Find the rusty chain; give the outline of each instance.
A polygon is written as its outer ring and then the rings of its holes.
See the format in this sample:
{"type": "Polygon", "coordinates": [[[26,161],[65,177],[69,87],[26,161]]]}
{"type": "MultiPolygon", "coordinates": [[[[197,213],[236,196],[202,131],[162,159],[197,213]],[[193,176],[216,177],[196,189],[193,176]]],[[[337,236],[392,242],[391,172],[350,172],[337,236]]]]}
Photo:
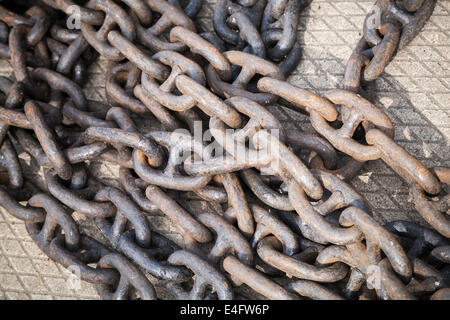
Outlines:
{"type": "Polygon", "coordinates": [[[46,255],[94,285],[103,299],[157,299],[157,293],[145,273],[165,282],[176,299],[239,299],[235,289],[244,283],[260,295],[270,299],[449,299],[450,243],[449,196],[441,185],[450,184],[450,168],[439,167],[428,169],[393,140],[395,130],[388,116],[373,103],[371,86],[397,52],[411,41],[431,16],[436,0],[395,1],[378,0],[364,22],[363,35],[347,63],[342,88],[331,90],[320,96],[285,81],[300,61],[301,51],[296,35],[300,11],[308,2],[293,0],[217,0],[213,21],[215,33],[199,32],[194,20],[201,7],[200,0],[89,0],[83,7],[70,0],[22,1],[11,4],[8,0],[0,4],[0,57],[10,59],[14,74],[10,79],[0,77],[0,164],[7,172],[0,172],[0,206],[25,223],[28,234],[46,255]],[[368,160],[381,159],[410,185],[411,198],[418,212],[432,229],[405,221],[398,221],[382,226],[373,217],[365,201],[348,183],[368,160]],[[292,109],[307,113],[317,136],[286,129],[265,107],[280,100],[292,109]],[[99,56],[109,61],[106,79],[107,102],[89,101],[83,91],[88,68],[99,56]],[[106,185],[92,176],[86,165],[94,159],[119,165],[119,188],[106,185]],[[152,229],[147,215],[164,214],[184,237],[180,246],[152,229]],[[25,150],[44,171],[45,192],[24,175],[18,153],[25,150]],[[182,205],[186,199],[200,199],[223,206],[223,214],[190,212],[182,205]],[[97,239],[86,234],[72,216],[76,211],[93,222],[104,238],[97,239]],[[160,130],[141,130],[135,121],[140,117],[156,119],[160,130]],[[283,286],[274,280],[285,275],[296,279],[283,286]],[[79,29],[67,28],[67,20],[79,18],[79,29]],[[297,155],[303,150],[311,151],[306,164],[297,155]],[[197,134],[208,135],[212,144],[197,139],[197,134]]]}

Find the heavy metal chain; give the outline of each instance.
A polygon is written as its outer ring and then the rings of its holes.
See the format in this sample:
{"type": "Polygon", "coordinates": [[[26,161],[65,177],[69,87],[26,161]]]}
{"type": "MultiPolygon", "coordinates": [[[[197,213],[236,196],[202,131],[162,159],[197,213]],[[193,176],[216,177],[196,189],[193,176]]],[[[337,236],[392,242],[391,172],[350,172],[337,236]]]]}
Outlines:
{"type": "Polygon", "coordinates": [[[176,299],[242,299],[235,289],[244,284],[268,299],[450,299],[450,199],[443,186],[450,184],[450,168],[438,167],[429,169],[394,141],[394,127],[387,115],[372,103],[371,83],[379,77],[391,59],[416,36],[433,12],[436,0],[378,0],[364,22],[363,35],[347,63],[342,88],[331,90],[321,96],[290,84],[286,79],[300,61],[301,49],[296,37],[300,11],[307,1],[289,0],[217,0],[213,20],[214,32],[201,32],[193,20],[201,8],[200,0],[90,0],[82,6],[70,0],[4,1],[0,7],[0,57],[10,59],[14,74],[10,79],[0,77],[0,164],[7,174],[0,173],[0,206],[25,223],[27,232],[46,255],[94,285],[103,299],[157,299],[156,292],[146,273],[165,282],[176,299]],[[348,183],[368,160],[381,159],[409,184],[411,196],[417,211],[432,228],[405,221],[397,221],[381,226],[373,217],[364,199],[348,183]],[[87,69],[99,56],[108,61],[106,80],[107,102],[88,101],[82,89],[87,80],[87,69]],[[318,136],[295,130],[286,130],[266,106],[278,101],[307,115],[318,136]],[[93,159],[118,164],[120,189],[103,184],[90,173],[86,165],[93,159]],[[163,213],[183,235],[182,247],[153,230],[146,216],[163,213]],[[18,154],[23,149],[44,170],[45,192],[24,175],[18,154]],[[182,205],[190,199],[200,199],[223,206],[223,214],[191,212],[182,205]],[[105,239],[89,237],[74,220],[75,211],[93,222],[105,239]],[[158,130],[141,130],[137,118],[152,118],[158,130]],[[295,279],[282,286],[277,280],[285,275],[295,279]],[[303,150],[311,151],[306,163],[297,155],[303,150]],[[68,28],[67,20],[79,24],[79,29],[68,28]],[[208,134],[213,143],[207,146],[202,138],[208,134]]]}

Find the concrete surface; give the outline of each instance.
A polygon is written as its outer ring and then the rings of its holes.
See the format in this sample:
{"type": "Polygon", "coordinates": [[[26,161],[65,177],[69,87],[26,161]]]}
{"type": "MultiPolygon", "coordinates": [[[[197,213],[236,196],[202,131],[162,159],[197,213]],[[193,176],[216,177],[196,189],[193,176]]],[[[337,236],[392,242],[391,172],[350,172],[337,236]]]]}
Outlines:
{"type": "MultiPolygon", "coordinates": [[[[437,165],[450,166],[449,152],[450,122],[449,90],[450,84],[449,61],[450,1],[439,1],[433,15],[420,34],[406,49],[399,53],[377,81],[376,105],[383,107],[395,125],[396,131],[395,140],[429,167],[437,165]]],[[[361,35],[363,22],[375,0],[359,1],[313,0],[312,4],[301,13],[298,39],[304,49],[302,61],[289,81],[297,86],[320,93],[330,89],[340,87],[346,62],[361,35]]],[[[81,282],[76,290],[71,289],[70,283],[74,283],[69,272],[51,261],[39,250],[26,233],[24,224],[0,209],[0,299],[95,299],[99,297],[91,284],[81,282]]],[[[381,161],[373,161],[364,167],[363,172],[351,182],[356,188],[371,204],[374,215],[381,223],[403,218],[424,223],[408,201],[408,186],[381,161]]],[[[309,133],[312,129],[307,117],[278,106],[270,106],[272,110],[287,128],[299,128],[309,133]]],[[[90,99],[105,100],[104,87],[105,68],[104,61],[95,65],[86,92],[90,99]]],[[[90,167],[104,182],[116,185],[117,167],[93,162],[90,167]]],[[[153,228],[162,232],[179,243],[180,237],[175,228],[162,216],[150,217],[153,228]]],[[[203,7],[200,16],[200,25],[205,30],[212,30],[211,18],[215,3],[211,1],[203,7]]],[[[40,175],[27,156],[21,155],[22,160],[28,164],[27,175],[38,180],[40,175]]],[[[75,216],[89,234],[97,234],[94,226],[81,216],[75,216]]],[[[216,209],[204,203],[193,203],[189,206],[193,212],[208,209],[216,209]]],[[[0,61],[0,74],[10,76],[11,68],[7,61],[0,61]]],[[[161,282],[155,281],[158,293],[163,298],[169,298],[161,282]]]]}

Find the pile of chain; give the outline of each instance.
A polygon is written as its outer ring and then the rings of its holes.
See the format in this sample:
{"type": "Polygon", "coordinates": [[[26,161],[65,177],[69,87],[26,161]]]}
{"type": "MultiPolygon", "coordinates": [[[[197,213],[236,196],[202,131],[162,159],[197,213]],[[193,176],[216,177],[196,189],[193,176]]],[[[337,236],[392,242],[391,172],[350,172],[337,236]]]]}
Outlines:
{"type": "Polygon", "coordinates": [[[296,34],[302,3],[296,0],[217,0],[214,16],[214,32],[200,33],[193,20],[201,8],[200,0],[92,0],[75,3],[70,0],[14,1],[0,2],[0,57],[10,59],[14,73],[10,79],[0,77],[0,163],[6,170],[0,188],[0,207],[24,222],[29,235],[46,255],[72,271],[77,269],[81,279],[94,284],[100,296],[106,299],[158,299],[156,292],[146,273],[165,282],[176,299],[234,299],[246,298],[235,290],[244,284],[268,299],[450,299],[450,242],[449,197],[442,184],[450,184],[450,168],[427,168],[394,141],[394,127],[386,114],[370,102],[372,85],[395,54],[411,41],[432,14],[435,0],[378,0],[365,22],[363,35],[348,61],[341,89],[330,90],[321,96],[289,84],[285,79],[298,64],[301,53],[296,34]],[[368,160],[381,159],[408,183],[416,210],[433,229],[403,220],[381,226],[373,217],[365,201],[348,183],[368,160]],[[87,79],[87,68],[100,56],[108,61],[106,86],[109,102],[88,101],[82,89],[87,79]],[[284,128],[265,107],[278,101],[295,110],[308,114],[318,136],[284,128]],[[120,166],[120,188],[109,187],[92,176],[87,165],[92,160],[109,162],[120,166]],[[146,216],[163,213],[184,236],[182,248],[154,230],[146,216]],[[24,150],[43,169],[47,191],[42,191],[25,177],[18,156],[24,150]],[[181,205],[181,199],[203,199],[223,206],[223,214],[190,212],[181,205]],[[100,231],[104,240],[88,236],[73,219],[73,212],[86,216],[100,231]],[[157,131],[139,130],[135,120],[154,117],[163,128],[157,131]],[[305,162],[297,155],[304,150],[311,151],[305,162]],[[69,29],[79,18],[79,29],[69,29]],[[380,23],[372,23],[378,11],[380,23]]]}

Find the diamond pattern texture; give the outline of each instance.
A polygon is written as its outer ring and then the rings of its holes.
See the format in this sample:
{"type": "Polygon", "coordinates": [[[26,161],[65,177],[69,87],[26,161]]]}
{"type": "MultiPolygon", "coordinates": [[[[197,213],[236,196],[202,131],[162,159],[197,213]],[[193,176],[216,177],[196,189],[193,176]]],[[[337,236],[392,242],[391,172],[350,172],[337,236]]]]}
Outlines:
{"type": "MultiPolygon", "coordinates": [[[[449,17],[450,1],[438,1],[434,13],[418,37],[396,56],[376,83],[376,105],[384,109],[394,123],[396,130],[395,140],[427,166],[450,166],[449,152],[450,124],[450,104],[449,43],[450,21],[449,17]]],[[[310,6],[301,12],[298,39],[303,48],[303,58],[297,69],[289,79],[290,83],[317,93],[322,93],[329,89],[340,87],[346,62],[362,33],[363,20],[375,1],[313,0],[310,6]]],[[[94,286],[83,282],[77,283],[68,271],[53,262],[42,253],[28,236],[23,223],[0,210],[0,299],[98,299],[94,286]]],[[[388,167],[381,161],[373,161],[366,165],[359,176],[352,181],[353,185],[370,203],[375,218],[381,222],[403,219],[424,223],[409,202],[407,185],[388,167]]],[[[103,60],[93,66],[86,92],[89,98],[95,100],[105,100],[104,82],[106,66],[103,60]]],[[[275,105],[269,107],[287,128],[298,128],[311,133],[312,129],[306,116],[294,112],[280,106],[275,105]]],[[[90,168],[101,180],[109,184],[117,185],[118,168],[112,165],[92,162],[90,168]]],[[[159,231],[179,243],[181,238],[176,228],[162,215],[149,218],[154,229],[159,231]]],[[[213,30],[211,19],[215,2],[209,1],[204,6],[199,16],[199,28],[203,31],[213,30]]],[[[209,210],[218,210],[217,206],[198,201],[188,205],[193,213],[209,210]]],[[[75,216],[86,232],[98,236],[96,229],[90,222],[82,217],[75,216]]],[[[32,164],[26,168],[26,175],[42,182],[41,171],[32,164]]],[[[9,61],[0,60],[0,75],[10,76],[11,70],[9,61]]],[[[160,298],[172,298],[164,289],[164,284],[153,279],[160,298]]],[[[30,156],[20,155],[25,164],[30,164],[30,156]]]]}

